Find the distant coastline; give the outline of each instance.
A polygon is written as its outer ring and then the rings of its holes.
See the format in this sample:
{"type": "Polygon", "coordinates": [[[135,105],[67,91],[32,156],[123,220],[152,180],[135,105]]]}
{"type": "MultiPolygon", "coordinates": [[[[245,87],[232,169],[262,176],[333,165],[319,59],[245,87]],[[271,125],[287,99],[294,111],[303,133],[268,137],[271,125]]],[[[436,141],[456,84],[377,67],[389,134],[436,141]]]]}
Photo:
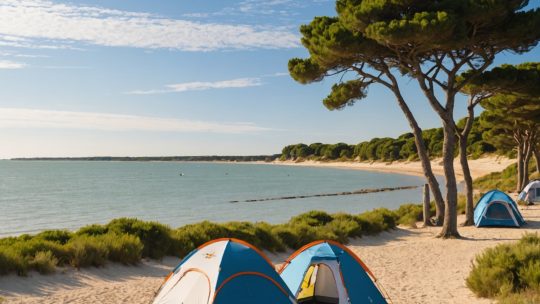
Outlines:
{"type": "Polygon", "coordinates": [[[182,161],[205,162],[209,161],[216,162],[258,162],[262,161],[271,162],[279,158],[282,154],[275,154],[273,155],[263,155],[241,156],[220,156],[216,155],[202,156],[166,156],[124,157],[101,156],[83,157],[44,157],[22,158],[13,158],[9,160],[17,161],[140,161],[182,161]]]}

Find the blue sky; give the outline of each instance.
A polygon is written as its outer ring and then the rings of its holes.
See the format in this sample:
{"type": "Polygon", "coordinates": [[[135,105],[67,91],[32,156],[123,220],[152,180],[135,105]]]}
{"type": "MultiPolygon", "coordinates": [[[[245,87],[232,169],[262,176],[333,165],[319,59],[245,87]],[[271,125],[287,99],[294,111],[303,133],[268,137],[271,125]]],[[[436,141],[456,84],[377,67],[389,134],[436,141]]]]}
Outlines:
{"type": "MultiPolygon", "coordinates": [[[[232,154],[243,155],[279,153],[284,145],[300,142],[356,143],[373,137],[396,136],[409,130],[408,125],[390,93],[381,87],[371,87],[368,98],[342,111],[327,111],[321,103],[333,82],[329,80],[307,86],[296,83],[286,74],[288,58],[308,56],[299,43],[298,25],[309,22],[316,15],[334,15],[334,1],[321,0],[153,1],[142,0],[116,1],[97,0],[88,1],[6,0],[0,3],[0,140],[0,158],[43,156],[80,156],[103,155],[123,156],[232,154]]],[[[423,128],[438,127],[441,123],[412,84],[405,92],[423,128]]],[[[540,52],[538,47],[526,55],[501,54],[496,63],[515,63],[540,59],[540,52]]],[[[462,116],[464,112],[460,109],[455,115],[462,116]]]]}

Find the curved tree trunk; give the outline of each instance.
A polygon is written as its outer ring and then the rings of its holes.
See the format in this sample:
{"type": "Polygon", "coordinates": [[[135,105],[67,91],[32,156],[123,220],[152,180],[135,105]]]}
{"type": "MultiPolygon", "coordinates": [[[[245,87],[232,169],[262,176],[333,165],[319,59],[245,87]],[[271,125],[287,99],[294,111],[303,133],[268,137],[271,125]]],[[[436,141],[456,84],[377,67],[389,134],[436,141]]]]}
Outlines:
{"type": "Polygon", "coordinates": [[[467,141],[474,122],[474,108],[477,103],[481,100],[479,99],[475,99],[474,95],[469,98],[467,112],[468,110],[468,115],[466,123],[462,131],[456,129],[456,133],[458,137],[459,141],[459,146],[460,162],[462,169],[464,178],[466,195],[466,219],[462,226],[470,226],[474,225],[473,181],[468,163],[467,154],[467,141]]]}
{"type": "Polygon", "coordinates": [[[438,237],[445,238],[459,238],[460,236],[457,229],[457,186],[453,161],[454,161],[454,156],[456,141],[455,129],[451,117],[447,117],[443,122],[444,139],[443,144],[443,156],[444,172],[446,180],[446,188],[445,215],[442,230],[438,237]]]}
{"type": "Polygon", "coordinates": [[[469,226],[474,225],[473,188],[473,182],[468,163],[467,154],[466,144],[467,138],[462,136],[459,137],[460,161],[464,178],[466,194],[466,219],[462,226],[469,226]]]}
{"type": "MultiPolygon", "coordinates": [[[[415,143],[420,161],[422,165],[423,171],[433,195],[436,207],[436,215],[434,224],[438,226],[442,225],[444,219],[445,209],[444,200],[437,180],[432,169],[431,164],[424,140],[422,136],[422,131],[413,115],[401,94],[399,90],[400,89],[395,89],[394,91],[398,104],[408,121],[415,139],[415,143]]],[[[396,84],[396,88],[397,88],[397,81],[396,84]]]]}

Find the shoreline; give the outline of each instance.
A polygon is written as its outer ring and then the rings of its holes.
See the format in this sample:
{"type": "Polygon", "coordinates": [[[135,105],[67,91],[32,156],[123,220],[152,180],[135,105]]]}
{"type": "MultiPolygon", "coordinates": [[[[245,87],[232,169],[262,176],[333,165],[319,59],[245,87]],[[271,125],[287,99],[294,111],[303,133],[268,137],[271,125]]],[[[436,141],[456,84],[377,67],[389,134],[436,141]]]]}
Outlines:
{"type": "MultiPolygon", "coordinates": [[[[422,166],[420,161],[405,161],[383,162],[356,162],[352,161],[340,162],[341,161],[327,162],[307,160],[302,162],[288,161],[276,161],[268,163],[258,162],[257,163],[272,165],[315,167],[360,170],[387,173],[392,173],[424,177],[422,166]]],[[[469,160],[470,171],[473,179],[486,175],[493,172],[498,172],[503,170],[510,165],[516,162],[517,160],[499,156],[488,156],[477,159],[469,160]]],[[[444,176],[444,169],[440,157],[431,161],[432,170],[436,176],[444,176]]],[[[459,159],[454,159],[454,166],[458,182],[463,181],[463,175],[459,159]]]]}

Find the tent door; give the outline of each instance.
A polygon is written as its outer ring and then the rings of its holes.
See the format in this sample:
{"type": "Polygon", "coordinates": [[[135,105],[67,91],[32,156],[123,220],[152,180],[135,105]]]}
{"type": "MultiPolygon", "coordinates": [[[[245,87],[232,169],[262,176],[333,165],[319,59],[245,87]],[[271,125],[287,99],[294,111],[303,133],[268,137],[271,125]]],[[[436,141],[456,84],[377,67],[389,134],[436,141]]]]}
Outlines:
{"type": "Polygon", "coordinates": [[[339,304],[339,294],[336,279],[334,273],[331,268],[324,264],[316,264],[309,267],[303,279],[300,291],[297,297],[298,303],[307,304],[339,304]]]}

